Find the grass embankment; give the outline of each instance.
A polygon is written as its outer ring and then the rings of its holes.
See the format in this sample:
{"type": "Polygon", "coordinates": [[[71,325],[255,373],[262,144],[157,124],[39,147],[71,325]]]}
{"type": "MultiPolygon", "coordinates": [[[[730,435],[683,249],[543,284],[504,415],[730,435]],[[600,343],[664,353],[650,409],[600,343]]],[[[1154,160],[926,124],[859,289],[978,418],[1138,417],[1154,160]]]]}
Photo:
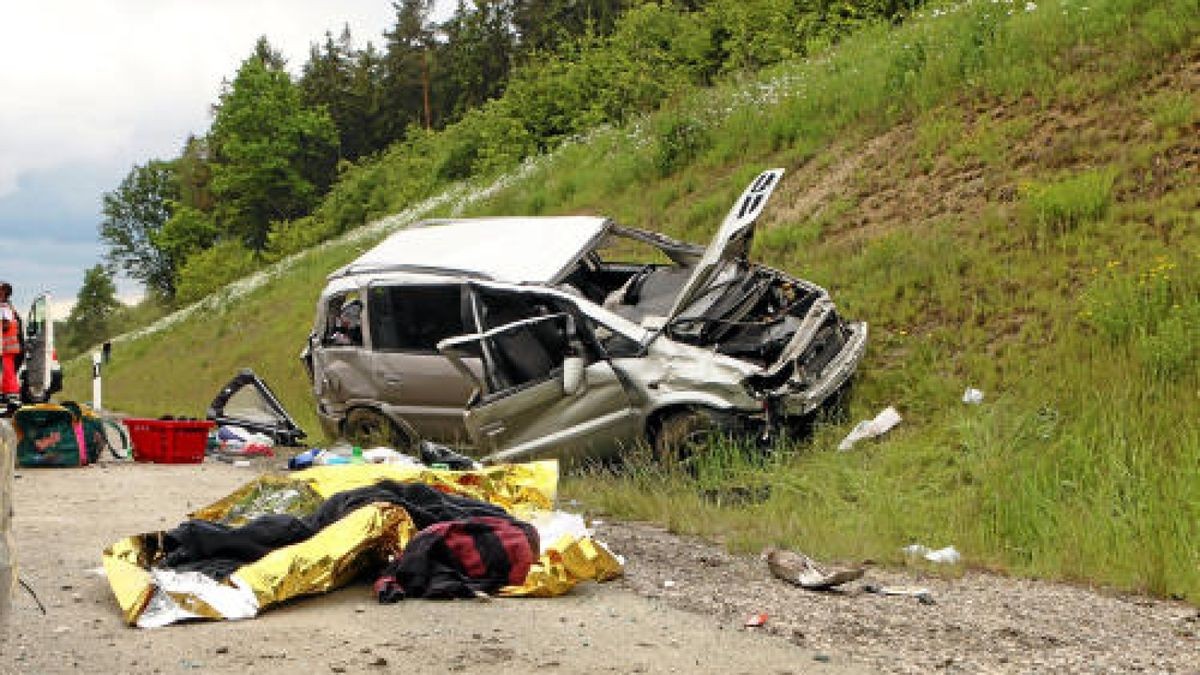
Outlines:
{"type": "MultiPolygon", "coordinates": [[[[849,425],[819,427],[811,441],[785,448],[760,467],[726,455],[702,467],[702,489],[647,469],[571,480],[566,489],[594,509],[721,537],[742,550],[777,542],[823,557],[895,559],[903,543],[955,544],[972,564],[1023,574],[1093,581],[1200,601],[1200,337],[1200,43],[1200,11],[1193,0],[1092,2],[979,2],[933,11],[900,28],[866,30],[819,58],[775,70],[761,78],[683,98],[629,129],[609,130],[569,147],[471,213],[600,213],[695,240],[706,240],[737,192],[756,171],[772,164],[790,168],[755,245],[760,259],[827,286],[846,315],[870,322],[873,336],[851,407],[856,420],[895,404],[906,420],[886,438],[841,454],[832,450],[849,425]],[[711,499],[731,486],[769,495],[764,502],[738,505],[711,499]],[[967,407],[958,400],[967,385],[985,390],[984,404],[967,407]]],[[[223,380],[243,365],[264,373],[302,423],[315,430],[311,400],[296,360],[324,274],[357,253],[358,247],[332,247],[240,301],[125,347],[110,368],[106,401],[138,413],[199,412],[223,380]]],[[[72,391],[83,391],[82,373],[71,373],[72,391]]]]}

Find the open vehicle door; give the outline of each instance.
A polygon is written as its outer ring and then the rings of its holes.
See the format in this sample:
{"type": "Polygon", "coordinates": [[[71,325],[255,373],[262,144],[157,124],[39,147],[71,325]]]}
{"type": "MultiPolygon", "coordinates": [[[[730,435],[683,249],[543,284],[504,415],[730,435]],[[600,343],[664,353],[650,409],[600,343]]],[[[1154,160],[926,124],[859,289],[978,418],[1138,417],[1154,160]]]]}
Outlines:
{"type": "Polygon", "coordinates": [[[22,399],[31,402],[42,402],[48,400],[52,392],[52,370],[54,344],[53,335],[53,322],[49,316],[49,294],[41,294],[35,298],[24,320],[25,361],[22,399]]]}
{"type": "Polygon", "coordinates": [[[637,414],[623,384],[611,365],[577,335],[574,319],[563,312],[513,321],[478,334],[449,338],[439,343],[439,350],[468,378],[476,384],[477,389],[464,414],[465,424],[476,445],[486,455],[483,460],[490,463],[520,461],[551,456],[568,462],[581,456],[598,457],[619,450],[623,439],[636,437],[637,414]],[[481,356],[483,368],[482,378],[470,369],[463,359],[481,356]]]}
{"type": "Polygon", "coordinates": [[[306,435],[287,412],[267,384],[259,378],[249,369],[243,369],[220,390],[208,408],[206,418],[222,425],[234,425],[269,436],[278,444],[296,446],[306,435]]]}

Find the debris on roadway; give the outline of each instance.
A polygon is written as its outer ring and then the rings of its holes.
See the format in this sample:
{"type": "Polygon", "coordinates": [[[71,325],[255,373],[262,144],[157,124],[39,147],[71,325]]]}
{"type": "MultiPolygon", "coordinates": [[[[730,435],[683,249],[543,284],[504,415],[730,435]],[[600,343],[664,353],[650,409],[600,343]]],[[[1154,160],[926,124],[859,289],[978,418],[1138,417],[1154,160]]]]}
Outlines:
{"type": "Polygon", "coordinates": [[[558,463],[551,460],[465,471],[369,464],[318,467],[285,475],[264,475],[192,515],[190,520],[171,530],[132,536],[112,544],[102,555],[108,580],[127,624],[149,629],[191,619],[245,619],[293,598],[332,591],[365,574],[376,578],[376,595],[382,602],[408,597],[471,597],[483,595],[549,597],[565,594],[581,581],[607,581],[623,574],[623,560],[593,538],[579,516],[553,511],[558,479],[558,463]]]}

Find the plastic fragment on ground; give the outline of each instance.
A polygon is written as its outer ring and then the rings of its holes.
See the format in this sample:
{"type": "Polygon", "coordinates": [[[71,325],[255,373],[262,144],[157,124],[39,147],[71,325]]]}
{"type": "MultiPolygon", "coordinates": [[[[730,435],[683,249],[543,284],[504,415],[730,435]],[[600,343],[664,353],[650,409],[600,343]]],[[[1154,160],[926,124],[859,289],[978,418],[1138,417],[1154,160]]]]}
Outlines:
{"type": "Polygon", "coordinates": [[[768,620],[768,614],[764,613],[760,613],[749,616],[744,623],[744,627],[749,628],[758,628],[764,626],[768,620]]]}
{"type": "Polygon", "coordinates": [[[931,591],[925,587],[903,586],[881,586],[868,584],[863,586],[862,590],[868,593],[890,596],[915,597],[922,604],[935,604],[931,591]]]}
{"type": "Polygon", "coordinates": [[[872,419],[860,421],[840,443],[836,448],[840,451],[848,451],[859,441],[880,436],[888,432],[902,421],[902,417],[894,407],[889,406],[872,419]]]}
{"type": "Polygon", "coordinates": [[[961,562],[961,555],[954,546],[950,546],[940,549],[932,550],[925,546],[920,544],[910,544],[902,549],[905,554],[912,557],[920,557],[927,561],[938,564],[957,564],[961,562]]]}

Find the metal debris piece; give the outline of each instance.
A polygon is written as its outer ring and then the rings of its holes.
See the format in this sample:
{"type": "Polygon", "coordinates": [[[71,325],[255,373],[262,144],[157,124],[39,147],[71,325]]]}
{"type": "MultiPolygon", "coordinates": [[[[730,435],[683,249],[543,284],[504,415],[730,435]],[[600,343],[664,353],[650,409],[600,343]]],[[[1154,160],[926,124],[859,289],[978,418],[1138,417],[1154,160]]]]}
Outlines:
{"type": "Polygon", "coordinates": [[[770,548],[766,552],[767,563],[773,575],[785,581],[809,590],[826,590],[860,578],[864,575],[865,571],[863,567],[833,570],[827,570],[807,556],[794,551],[770,548]]]}

